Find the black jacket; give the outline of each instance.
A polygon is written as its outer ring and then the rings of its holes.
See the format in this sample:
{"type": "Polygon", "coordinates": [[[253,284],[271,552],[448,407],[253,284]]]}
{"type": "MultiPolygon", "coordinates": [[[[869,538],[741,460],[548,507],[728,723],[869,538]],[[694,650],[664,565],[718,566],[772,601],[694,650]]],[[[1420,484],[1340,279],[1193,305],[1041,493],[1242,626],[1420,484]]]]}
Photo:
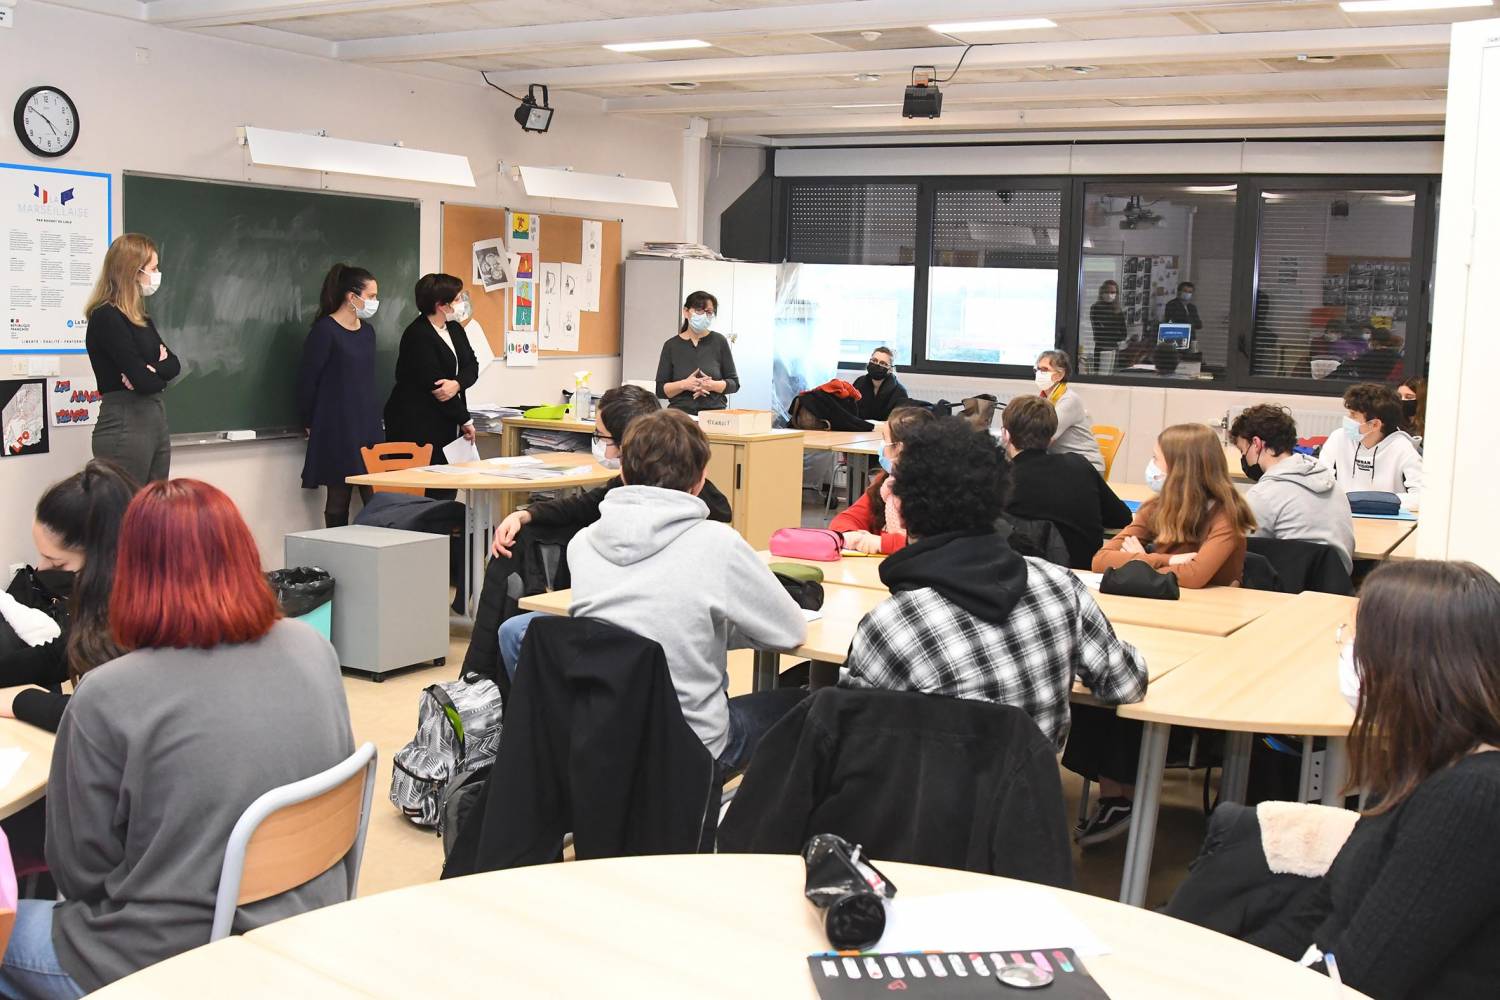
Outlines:
{"type": "Polygon", "coordinates": [[[1023,710],[1012,706],[908,692],[830,688],[813,693],[772,728],[762,740],[718,834],[720,851],[742,853],[797,853],[812,834],[831,831],[861,845],[870,857],[996,874],[1064,887],[1072,885],[1072,861],[1055,748],[1023,710]]]}
{"type": "Polygon", "coordinates": [[[843,397],[818,389],[811,389],[798,394],[793,400],[789,409],[789,423],[792,427],[803,430],[866,431],[872,430],[872,425],[858,414],[858,402],[850,397],[843,397]]]}
{"type": "Polygon", "coordinates": [[[1192,302],[1185,302],[1178,296],[1170,300],[1165,304],[1162,322],[1172,324],[1190,324],[1194,336],[1202,328],[1203,324],[1196,307],[1192,302]]]}
{"type": "Polygon", "coordinates": [[[572,831],[577,859],[710,851],[721,793],[714,760],[685,720],[660,645],[597,619],[542,616],[531,624],[522,650],[497,756],[483,795],[483,804],[461,825],[444,870],[444,878],[560,860],[564,834],[572,831]]]}
{"type": "Polygon", "coordinates": [[[1125,341],[1127,335],[1125,315],[1112,304],[1097,300],[1090,308],[1090,319],[1094,343],[1098,349],[1115,350],[1125,341]]]}
{"type": "Polygon", "coordinates": [[[1252,537],[1248,539],[1247,552],[1266,558],[1275,571],[1277,579],[1276,589],[1289,593],[1308,591],[1351,596],[1354,590],[1350,574],[1345,568],[1338,552],[1327,544],[1301,540],[1252,537]]]}
{"type": "Polygon", "coordinates": [[[862,375],[854,380],[853,385],[862,395],[857,407],[858,416],[868,421],[883,421],[888,419],[892,411],[908,403],[910,398],[906,389],[893,373],[882,381],[878,392],[868,374],[862,375]]]}
{"type": "Polygon", "coordinates": [[[1132,512],[1116,495],[1090,462],[1077,454],[1051,454],[1037,449],[1029,449],[1018,453],[1012,462],[1010,498],[1006,506],[1007,514],[1034,520],[1047,520],[1057,527],[1067,547],[1071,568],[1089,570],[1094,556],[1103,545],[1104,527],[1123,528],[1132,521],[1132,512]]]}
{"type": "Polygon", "coordinates": [[[418,316],[402,334],[396,367],[395,382],[384,410],[386,440],[433,444],[433,464],[445,464],[442,448],[453,441],[470,418],[465,392],[478,379],[478,362],[462,326],[453,321],[445,326],[455,349],[450,352],[426,316],[418,316]],[[459,382],[461,391],[446,402],[439,402],[432,394],[438,379],[451,379],[459,382]]]}

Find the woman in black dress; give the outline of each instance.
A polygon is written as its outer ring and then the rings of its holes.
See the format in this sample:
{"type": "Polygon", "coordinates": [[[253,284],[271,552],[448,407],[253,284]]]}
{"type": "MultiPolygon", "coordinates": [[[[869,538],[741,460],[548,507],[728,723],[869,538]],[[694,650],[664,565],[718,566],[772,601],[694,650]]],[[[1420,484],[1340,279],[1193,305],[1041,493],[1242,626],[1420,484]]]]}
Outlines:
{"type": "Polygon", "coordinates": [[[464,394],[478,379],[478,363],[463,326],[453,318],[460,311],[457,302],[463,291],[463,280],[449,274],[424,274],[415,287],[415,300],[421,314],[402,332],[394,385],[384,411],[387,440],[433,445],[432,462],[444,463],[443,448],[461,435],[472,442],[475,431],[464,394]]]}
{"type": "MultiPolygon", "coordinates": [[[[297,387],[297,400],[308,443],[302,477],[303,489],[326,488],[325,526],[334,527],[348,524],[353,488],[345,482],[346,477],[366,472],[360,449],[384,441],[374,390],[376,333],[367,320],[374,316],[379,304],[377,282],[367,270],[337,263],[326,277],[321,294],[319,314],[305,340],[297,387]]],[[[371,489],[361,486],[361,499],[368,500],[371,489]]]]}
{"type": "Polygon", "coordinates": [[[1117,352],[1127,336],[1125,318],[1119,303],[1119,286],[1114,280],[1110,279],[1101,283],[1096,302],[1091,306],[1090,313],[1093,341],[1091,374],[1103,374],[1103,353],[1107,351],[1117,352]]]}

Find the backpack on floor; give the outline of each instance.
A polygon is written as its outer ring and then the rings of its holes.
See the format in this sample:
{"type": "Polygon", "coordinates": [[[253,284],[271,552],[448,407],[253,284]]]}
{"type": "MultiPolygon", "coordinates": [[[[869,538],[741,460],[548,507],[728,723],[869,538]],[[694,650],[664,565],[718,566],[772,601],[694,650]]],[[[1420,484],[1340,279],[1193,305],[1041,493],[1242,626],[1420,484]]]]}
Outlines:
{"type": "Polygon", "coordinates": [[[431,685],[423,690],[419,706],[418,727],[414,739],[394,756],[390,800],[417,825],[436,828],[442,834],[448,798],[475,772],[488,768],[494,759],[501,733],[502,705],[501,693],[493,680],[470,673],[455,681],[431,685]]]}

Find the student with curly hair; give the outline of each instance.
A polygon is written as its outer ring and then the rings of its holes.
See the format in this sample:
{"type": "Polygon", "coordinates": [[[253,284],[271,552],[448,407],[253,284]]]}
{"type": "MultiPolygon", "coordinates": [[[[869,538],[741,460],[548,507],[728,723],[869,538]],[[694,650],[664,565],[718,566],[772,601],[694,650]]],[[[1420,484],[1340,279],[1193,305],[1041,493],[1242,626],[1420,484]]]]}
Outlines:
{"type": "Polygon", "coordinates": [[[1069,692],[1075,678],[1082,680],[1104,705],[1139,701],[1146,689],[1145,661],[1133,647],[1119,639],[1090,594],[1070,570],[1017,554],[994,528],[1003,511],[1008,475],[988,432],[974,430],[960,418],[947,417],[925,424],[908,437],[891,499],[908,532],[908,545],[885,560],[879,574],[893,595],[863,619],[851,644],[843,686],[912,691],[1012,705],[1028,712],[1048,738],[1062,747],[1070,726],[1069,692]]]}
{"type": "Polygon", "coordinates": [[[1349,387],[1343,398],[1346,413],[1342,429],[1329,437],[1320,454],[1320,461],[1333,469],[1344,491],[1381,491],[1397,494],[1408,500],[1419,498],[1423,484],[1423,463],[1421,451],[1411,436],[1401,429],[1404,419],[1401,403],[1395,392],[1385,385],[1366,383],[1349,387]]]}

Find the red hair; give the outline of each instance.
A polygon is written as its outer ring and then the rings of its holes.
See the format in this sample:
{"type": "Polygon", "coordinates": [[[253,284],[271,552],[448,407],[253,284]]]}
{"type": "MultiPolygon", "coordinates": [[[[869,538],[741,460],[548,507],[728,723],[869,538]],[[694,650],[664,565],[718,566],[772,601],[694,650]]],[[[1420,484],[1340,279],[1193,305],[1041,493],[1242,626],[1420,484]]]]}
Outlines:
{"type": "Polygon", "coordinates": [[[108,615],[117,642],[126,650],[146,647],[203,648],[254,641],[265,635],[280,616],[279,606],[263,575],[255,542],[233,502],[221,491],[205,482],[189,479],[150,482],[129,504],[120,530],[115,578],[108,615]]]}

